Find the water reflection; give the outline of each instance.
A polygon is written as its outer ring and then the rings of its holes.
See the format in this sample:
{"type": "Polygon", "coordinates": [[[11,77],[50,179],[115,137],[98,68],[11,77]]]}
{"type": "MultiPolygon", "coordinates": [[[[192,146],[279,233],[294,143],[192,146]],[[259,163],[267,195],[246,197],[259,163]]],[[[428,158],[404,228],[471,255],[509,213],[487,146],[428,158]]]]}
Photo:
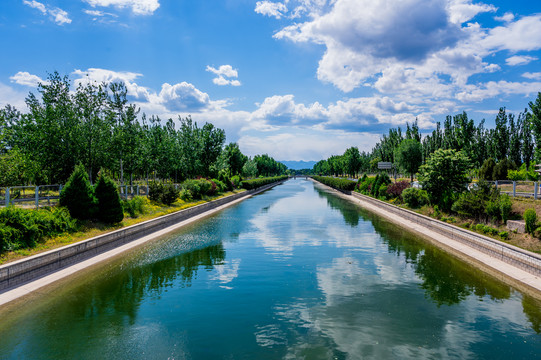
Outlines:
{"type": "Polygon", "coordinates": [[[251,358],[256,359],[297,358],[323,359],[370,358],[528,358],[541,353],[541,314],[539,302],[518,293],[384,220],[380,219],[348,202],[313,186],[311,182],[299,180],[257,196],[165,239],[155,242],[134,255],[108,267],[77,285],[65,289],[41,311],[35,311],[6,327],[0,323],[0,358],[251,358]]]}
{"type": "Polygon", "coordinates": [[[359,223],[360,216],[358,207],[352,203],[341,198],[325,189],[321,188],[317,184],[314,188],[318,194],[320,198],[326,199],[327,203],[331,208],[339,211],[343,217],[345,222],[352,227],[356,227],[359,223]]]}

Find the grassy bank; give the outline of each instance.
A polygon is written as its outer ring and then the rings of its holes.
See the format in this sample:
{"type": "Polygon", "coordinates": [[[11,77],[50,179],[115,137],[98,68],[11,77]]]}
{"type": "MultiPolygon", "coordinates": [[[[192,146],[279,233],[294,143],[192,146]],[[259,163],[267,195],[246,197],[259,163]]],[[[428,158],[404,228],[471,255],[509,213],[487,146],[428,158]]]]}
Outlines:
{"type": "MultiPolygon", "coordinates": [[[[406,209],[461,227],[532,252],[541,253],[541,243],[540,239],[529,234],[523,234],[508,230],[504,220],[492,220],[480,221],[474,218],[465,217],[458,214],[444,211],[428,203],[428,197],[423,198],[423,193],[417,189],[409,188],[409,181],[404,180],[393,182],[389,179],[381,179],[374,177],[363,176],[355,187],[355,191],[406,209]],[[408,206],[404,198],[407,192],[409,196],[417,197],[417,206],[408,206]],[[406,189],[413,189],[405,192],[406,189]]],[[[541,214],[541,201],[524,198],[510,198],[511,203],[510,220],[522,220],[525,209],[535,209],[537,214],[541,214]]],[[[336,185],[348,182],[348,180],[328,177],[319,177],[313,176],[314,179],[332,187],[343,190],[342,186],[336,185]]]]}

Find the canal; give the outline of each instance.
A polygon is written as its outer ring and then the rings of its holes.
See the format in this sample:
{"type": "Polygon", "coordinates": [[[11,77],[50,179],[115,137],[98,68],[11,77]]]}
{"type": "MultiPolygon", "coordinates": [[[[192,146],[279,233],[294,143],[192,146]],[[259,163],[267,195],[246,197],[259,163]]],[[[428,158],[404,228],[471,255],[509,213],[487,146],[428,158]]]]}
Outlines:
{"type": "Polygon", "coordinates": [[[494,279],[396,226],[361,209],[308,180],[292,180],[139,248],[127,254],[21,302],[0,313],[0,359],[254,359],[457,358],[524,359],[541,357],[541,303],[494,279]]]}

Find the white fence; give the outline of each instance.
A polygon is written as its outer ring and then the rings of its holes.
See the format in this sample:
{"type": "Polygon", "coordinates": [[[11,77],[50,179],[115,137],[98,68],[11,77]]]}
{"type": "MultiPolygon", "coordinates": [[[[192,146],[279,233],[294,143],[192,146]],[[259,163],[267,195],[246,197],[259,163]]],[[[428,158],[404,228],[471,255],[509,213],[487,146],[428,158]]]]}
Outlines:
{"type": "MultiPolygon", "coordinates": [[[[21,186],[0,188],[0,206],[6,206],[7,203],[14,206],[31,207],[38,208],[44,206],[50,206],[58,203],[60,193],[62,189],[63,185],[42,185],[40,186],[21,186]]],[[[149,192],[148,185],[125,185],[117,187],[121,198],[126,199],[136,196],[148,196],[149,192]]],[[[175,184],[175,187],[178,188],[179,184],[175,184]]]]}

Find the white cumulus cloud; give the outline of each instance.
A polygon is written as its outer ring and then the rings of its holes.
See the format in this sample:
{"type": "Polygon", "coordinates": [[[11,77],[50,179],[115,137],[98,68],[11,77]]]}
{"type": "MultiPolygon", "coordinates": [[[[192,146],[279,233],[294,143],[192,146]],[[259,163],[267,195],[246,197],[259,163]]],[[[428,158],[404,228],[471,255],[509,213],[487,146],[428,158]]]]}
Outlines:
{"type": "Polygon", "coordinates": [[[217,77],[213,79],[213,83],[217,85],[223,86],[225,85],[240,86],[241,82],[235,78],[239,77],[238,76],[238,71],[230,65],[222,65],[216,69],[216,68],[209,66],[206,67],[206,71],[211,72],[217,75],[217,77]]]}
{"type": "Polygon", "coordinates": [[[73,21],[69,18],[69,14],[65,11],[57,7],[50,7],[44,4],[34,0],[31,1],[27,0],[23,0],[24,4],[40,11],[44,15],[49,15],[52,21],[53,21],[58,25],[70,24],[73,21]]]}
{"type": "Polygon", "coordinates": [[[262,1],[258,1],[256,4],[255,11],[260,14],[279,19],[284,16],[284,14],[288,12],[287,6],[283,3],[277,2],[273,2],[266,0],[262,1]]]}
{"type": "Polygon", "coordinates": [[[11,82],[18,83],[16,84],[32,87],[37,87],[39,83],[45,84],[46,82],[39,77],[39,76],[31,74],[28,72],[27,72],[22,71],[18,72],[14,75],[10,77],[11,82]]]}
{"type": "Polygon", "coordinates": [[[538,60],[538,58],[530,56],[513,56],[506,59],[506,61],[507,65],[514,66],[521,65],[525,65],[533,61],[538,60]]]}
{"type": "Polygon", "coordinates": [[[94,7],[100,6],[101,7],[108,7],[112,6],[120,9],[129,8],[136,15],[151,15],[158,9],[160,5],[158,0],[83,0],[91,6],[94,7]]]}

